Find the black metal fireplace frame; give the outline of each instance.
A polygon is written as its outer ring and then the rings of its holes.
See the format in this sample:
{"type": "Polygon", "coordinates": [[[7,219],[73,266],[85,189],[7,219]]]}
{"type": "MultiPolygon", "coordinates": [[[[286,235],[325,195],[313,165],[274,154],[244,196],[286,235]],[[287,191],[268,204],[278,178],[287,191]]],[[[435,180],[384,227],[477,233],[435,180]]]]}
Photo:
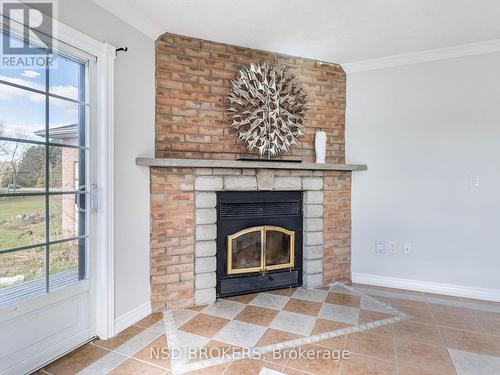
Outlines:
{"type": "Polygon", "coordinates": [[[302,285],[303,221],[303,203],[301,191],[282,191],[278,192],[264,191],[257,192],[217,192],[217,284],[216,289],[217,297],[224,297],[283,288],[297,287],[302,285]],[[295,231],[295,251],[294,268],[270,271],[265,274],[259,273],[253,273],[233,275],[228,275],[226,267],[227,249],[227,236],[242,229],[262,225],[274,225],[295,231]]]}

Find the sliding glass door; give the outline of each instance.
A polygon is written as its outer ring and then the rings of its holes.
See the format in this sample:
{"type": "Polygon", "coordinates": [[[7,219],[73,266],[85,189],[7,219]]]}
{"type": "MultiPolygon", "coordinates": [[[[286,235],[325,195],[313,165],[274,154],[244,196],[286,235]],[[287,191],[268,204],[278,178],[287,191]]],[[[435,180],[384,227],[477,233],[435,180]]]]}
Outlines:
{"type": "Polygon", "coordinates": [[[88,184],[93,179],[91,129],[91,93],[90,76],[96,59],[61,43],[57,52],[46,51],[52,62],[41,66],[2,67],[0,73],[0,338],[8,337],[9,345],[0,345],[0,373],[22,373],[89,339],[93,334],[91,278],[92,272],[92,207],[90,197],[93,185],[88,184]]]}

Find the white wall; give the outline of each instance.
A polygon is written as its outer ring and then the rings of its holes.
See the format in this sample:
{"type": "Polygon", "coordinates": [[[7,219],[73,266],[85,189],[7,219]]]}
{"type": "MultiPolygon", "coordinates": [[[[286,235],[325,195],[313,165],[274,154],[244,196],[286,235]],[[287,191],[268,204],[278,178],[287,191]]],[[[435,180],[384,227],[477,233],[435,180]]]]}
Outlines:
{"type": "Polygon", "coordinates": [[[153,41],[89,0],[60,0],[59,5],[59,20],[102,42],[110,42],[117,47],[128,46],[129,51],[118,55],[115,65],[115,207],[115,243],[116,249],[115,274],[115,316],[119,317],[150,301],[149,266],[149,172],[147,168],[135,166],[135,158],[140,155],[154,155],[155,54],[153,41]]]}
{"type": "Polygon", "coordinates": [[[349,74],[347,88],[346,150],[348,162],[368,163],[368,171],[353,173],[352,209],[353,233],[353,274],[364,274],[491,289],[500,299],[500,53],[479,55],[349,74]],[[399,254],[377,254],[374,250],[376,240],[396,240],[399,254]],[[402,241],[412,241],[414,252],[410,255],[402,255],[402,241]],[[471,187],[470,180],[472,174],[480,177],[480,187],[471,187]]]}

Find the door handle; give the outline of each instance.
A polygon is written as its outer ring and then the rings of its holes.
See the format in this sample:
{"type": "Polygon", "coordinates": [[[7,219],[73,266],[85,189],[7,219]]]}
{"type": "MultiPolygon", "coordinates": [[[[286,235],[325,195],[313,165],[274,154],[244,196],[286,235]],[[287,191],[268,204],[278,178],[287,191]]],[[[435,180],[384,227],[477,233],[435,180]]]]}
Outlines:
{"type": "Polygon", "coordinates": [[[82,213],[86,213],[87,209],[81,207],[81,196],[84,195],[84,197],[89,196],[89,206],[90,212],[95,213],[98,211],[98,188],[96,184],[93,184],[87,189],[85,185],[81,185],[77,190],[76,201],[78,211],[82,213]]]}

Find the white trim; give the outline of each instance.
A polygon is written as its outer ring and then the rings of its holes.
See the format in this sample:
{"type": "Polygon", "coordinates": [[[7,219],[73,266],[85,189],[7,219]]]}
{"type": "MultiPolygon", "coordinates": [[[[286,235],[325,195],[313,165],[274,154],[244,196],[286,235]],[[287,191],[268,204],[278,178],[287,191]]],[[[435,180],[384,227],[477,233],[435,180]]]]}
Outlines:
{"type": "Polygon", "coordinates": [[[95,215],[95,225],[93,268],[93,286],[92,290],[95,334],[102,339],[107,339],[115,335],[114,324],[115,315],[114,296],[115,287],[114,282],[114,138],[114,61],[116,57],[116,48],[111,44],[98,41],[61,22],[54,20],[58,28],[58,37],[62,42],[93,56],[96,58],[96,71],[92,81],[93,107],[92,121],[94,121],[93,147],[96,151],[95,156],[95,181],[89,181],[89,185],[93,183],[97,184],[99,190],[98,203],[99,210],[95,215]]]}
{"type": "Polygon", "coordinates": [[[97,114],[94,140],[96,152],[96,183],[99,189],[98,202],[98,211],[95,215],[96,222],[95,261],[95,304],[96,334],[102,339],[107,339],[115,335],[114,322],[115,313],[114,298],[115,291],[114,278],[114,192],[114,61],[116,57],[115,47],[105,42],[102,46],[102,56],[97,60],[96,89],[96,110],[97,114]]]}
{"type": "Polygon", "coordinates": [[[376,275],[357,273],[353,272],[352,275],[352,281],[355,283],[407,290],[439,294],[460,297],[471,298],[488,301],[493,301],[500,302],[500,289],[490,289],[451,284],[415,280],[376,275]]]}
{"type": "Polygon", "coordinates": [[[116,318],[114,322],[115,334],[117,334],[136,323],[151,314],[152,310],[150,301],[147,301],[122,315],[116,318]]]}
{"type": "Polygon", "coordinates": [[[126,23],[151,39],[155,40],[165,32],[161,26],[161,25],[156,22],[139,10],[127,2],[120,0],[117,1],[113,0],[91,0],[95,3],[126,23]]]}
{"type": "Polygon", "coordinates": [[[449,47],[440,48],[405,54],[402,54],[350,63],[342,64],[343,69],[347,74],[352,73],[375,70],[384,69],[392,67],[407,65],[422,63],[447,59],[468,56],[492,53],[500,51],[500,39],[449,47]]]}

